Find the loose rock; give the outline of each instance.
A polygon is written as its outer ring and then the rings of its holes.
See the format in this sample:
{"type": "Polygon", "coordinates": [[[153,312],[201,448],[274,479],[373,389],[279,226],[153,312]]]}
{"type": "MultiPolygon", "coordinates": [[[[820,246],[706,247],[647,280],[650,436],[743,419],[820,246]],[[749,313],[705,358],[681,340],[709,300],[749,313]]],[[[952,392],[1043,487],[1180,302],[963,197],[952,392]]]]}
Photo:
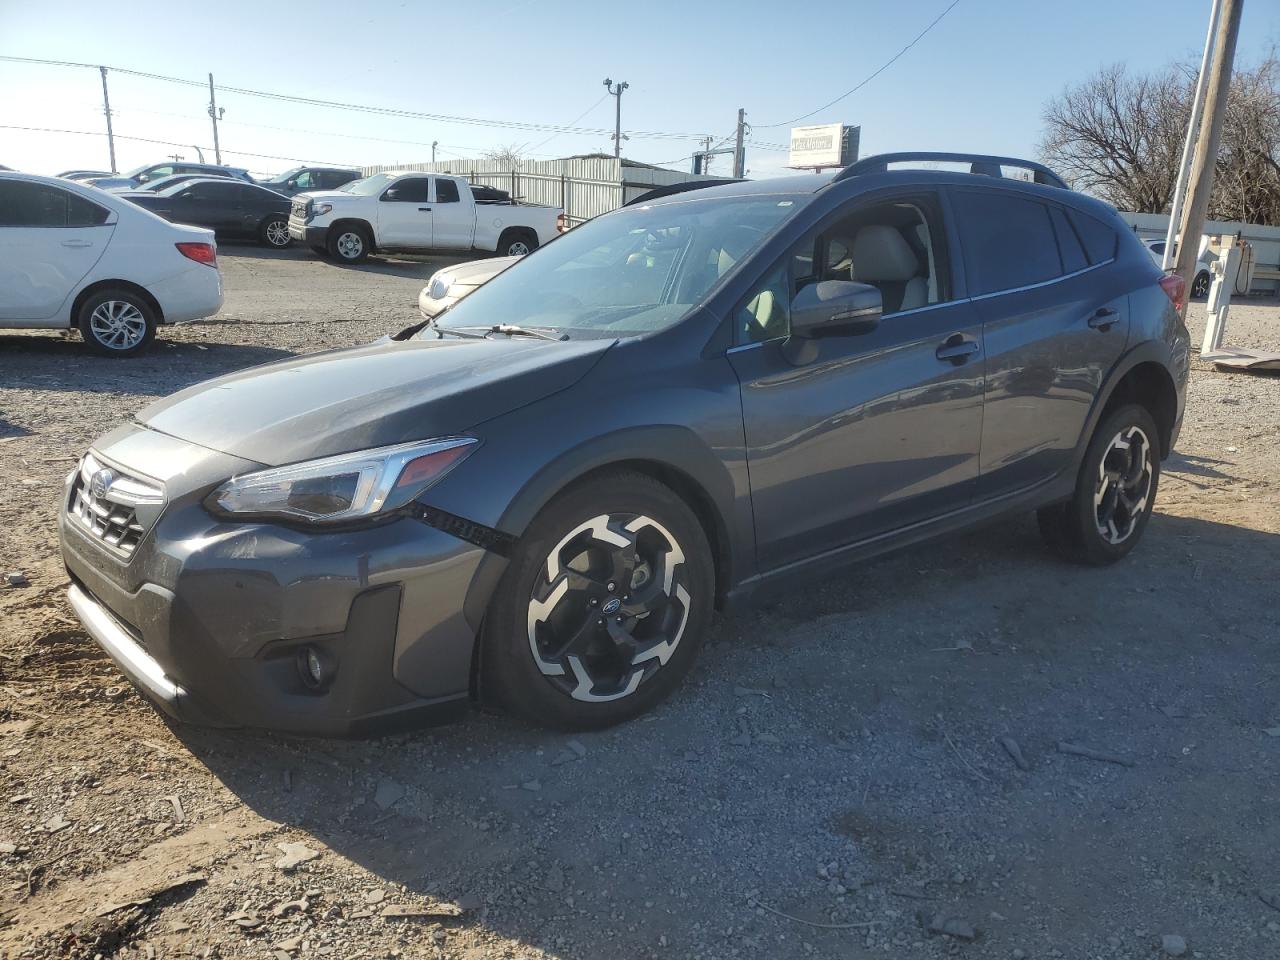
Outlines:
{"type": "Polygon", "coordinates": [[[281,850],[283,855],[275,861],[275,866],[282,871],[291,872],[300,865],[320,857],[320,852],[308,847],[304,844],[296,842],[276,843],[277,848],[281,850]]]}
{"type": "Polygon", "coordinates": [[[1166,934],[1161,936],[1161,948],[1166,955],[1176,957],[1185,955],[1187,951],[1187,946],[1184,936],[1173,934],[1166,934]]]}

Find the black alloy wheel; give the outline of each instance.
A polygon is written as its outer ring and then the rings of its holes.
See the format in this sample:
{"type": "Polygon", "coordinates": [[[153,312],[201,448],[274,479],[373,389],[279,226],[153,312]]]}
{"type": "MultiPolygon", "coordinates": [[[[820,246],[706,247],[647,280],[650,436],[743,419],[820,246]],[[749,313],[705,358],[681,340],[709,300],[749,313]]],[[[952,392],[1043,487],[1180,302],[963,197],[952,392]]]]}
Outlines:
{"type": "Polygon", "coordinates": [[[610,725],[645,711],[668,694],[688,671],[710,618],[714,580],[709,545],[696,516],[671,490],[644,475],[622,474],[613,479],[590,482],[555,500],[532,525],[512,561],[487,624],[481,667],[487,686],[501,704],[536,721],[562,727],[586,729],[610,725]]]}

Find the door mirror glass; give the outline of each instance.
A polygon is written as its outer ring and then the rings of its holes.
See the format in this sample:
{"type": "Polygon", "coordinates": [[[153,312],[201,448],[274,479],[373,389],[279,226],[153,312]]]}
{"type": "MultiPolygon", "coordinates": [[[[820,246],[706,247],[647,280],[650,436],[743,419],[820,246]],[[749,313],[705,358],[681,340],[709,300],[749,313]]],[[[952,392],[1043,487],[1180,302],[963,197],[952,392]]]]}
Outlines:
{"type": "Polygon", "coordinates": [[[882,296],[878,287],[853,281],[827,280],[805,285],[792,300],[790,316],[790,331],[792,336],[807,339],[814,339],[827,336],[864,334],[878,327],[882,312],[882,296]]]}

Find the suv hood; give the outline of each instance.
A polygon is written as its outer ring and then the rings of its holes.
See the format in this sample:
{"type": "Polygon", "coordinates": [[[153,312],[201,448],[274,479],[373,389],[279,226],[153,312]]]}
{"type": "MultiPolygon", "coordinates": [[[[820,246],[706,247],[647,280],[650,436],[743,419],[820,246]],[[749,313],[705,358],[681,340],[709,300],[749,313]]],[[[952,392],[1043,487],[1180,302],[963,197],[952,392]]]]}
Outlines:
{"type": "Polygon", "coordinates": [[[461,433],[477,424],[565,389],[580,379],[615,341],[596,339],[563,342],[501,337],[493,339],[456,339],[388,341],[269,364],[205,382],[150,405],[138,414],[138,420],[149,428],[218,451],[273,466],[358,450],[461,433]]]}
{"type": "Polygon", "coordinates": [[[339,190],[322,190],[318,191],[307,191],[294,194],[294,199],[303,199],[322,200],[326,201],[359,199],[356,195],[339,190]]]}

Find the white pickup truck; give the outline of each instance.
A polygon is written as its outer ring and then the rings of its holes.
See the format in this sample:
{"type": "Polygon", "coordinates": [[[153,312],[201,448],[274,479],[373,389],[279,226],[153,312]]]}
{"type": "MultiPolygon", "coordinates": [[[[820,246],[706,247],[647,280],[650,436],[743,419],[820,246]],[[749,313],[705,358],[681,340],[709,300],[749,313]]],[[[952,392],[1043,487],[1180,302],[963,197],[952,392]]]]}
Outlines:
{"type": "Polygon", "coordinates": [[[474,191],[463,177],[409,171],[378,174],[346,184],[338,190],[299,194],[293,198],[289,223],[289,236],[308,245],[315,252],[345,263],[359,263],[374,251],[443,252],[488,251],[504,256],[522,256],[555,237],[564,222],[560,211],[550,207],[520,203],[492,190],[474,191]]]}

